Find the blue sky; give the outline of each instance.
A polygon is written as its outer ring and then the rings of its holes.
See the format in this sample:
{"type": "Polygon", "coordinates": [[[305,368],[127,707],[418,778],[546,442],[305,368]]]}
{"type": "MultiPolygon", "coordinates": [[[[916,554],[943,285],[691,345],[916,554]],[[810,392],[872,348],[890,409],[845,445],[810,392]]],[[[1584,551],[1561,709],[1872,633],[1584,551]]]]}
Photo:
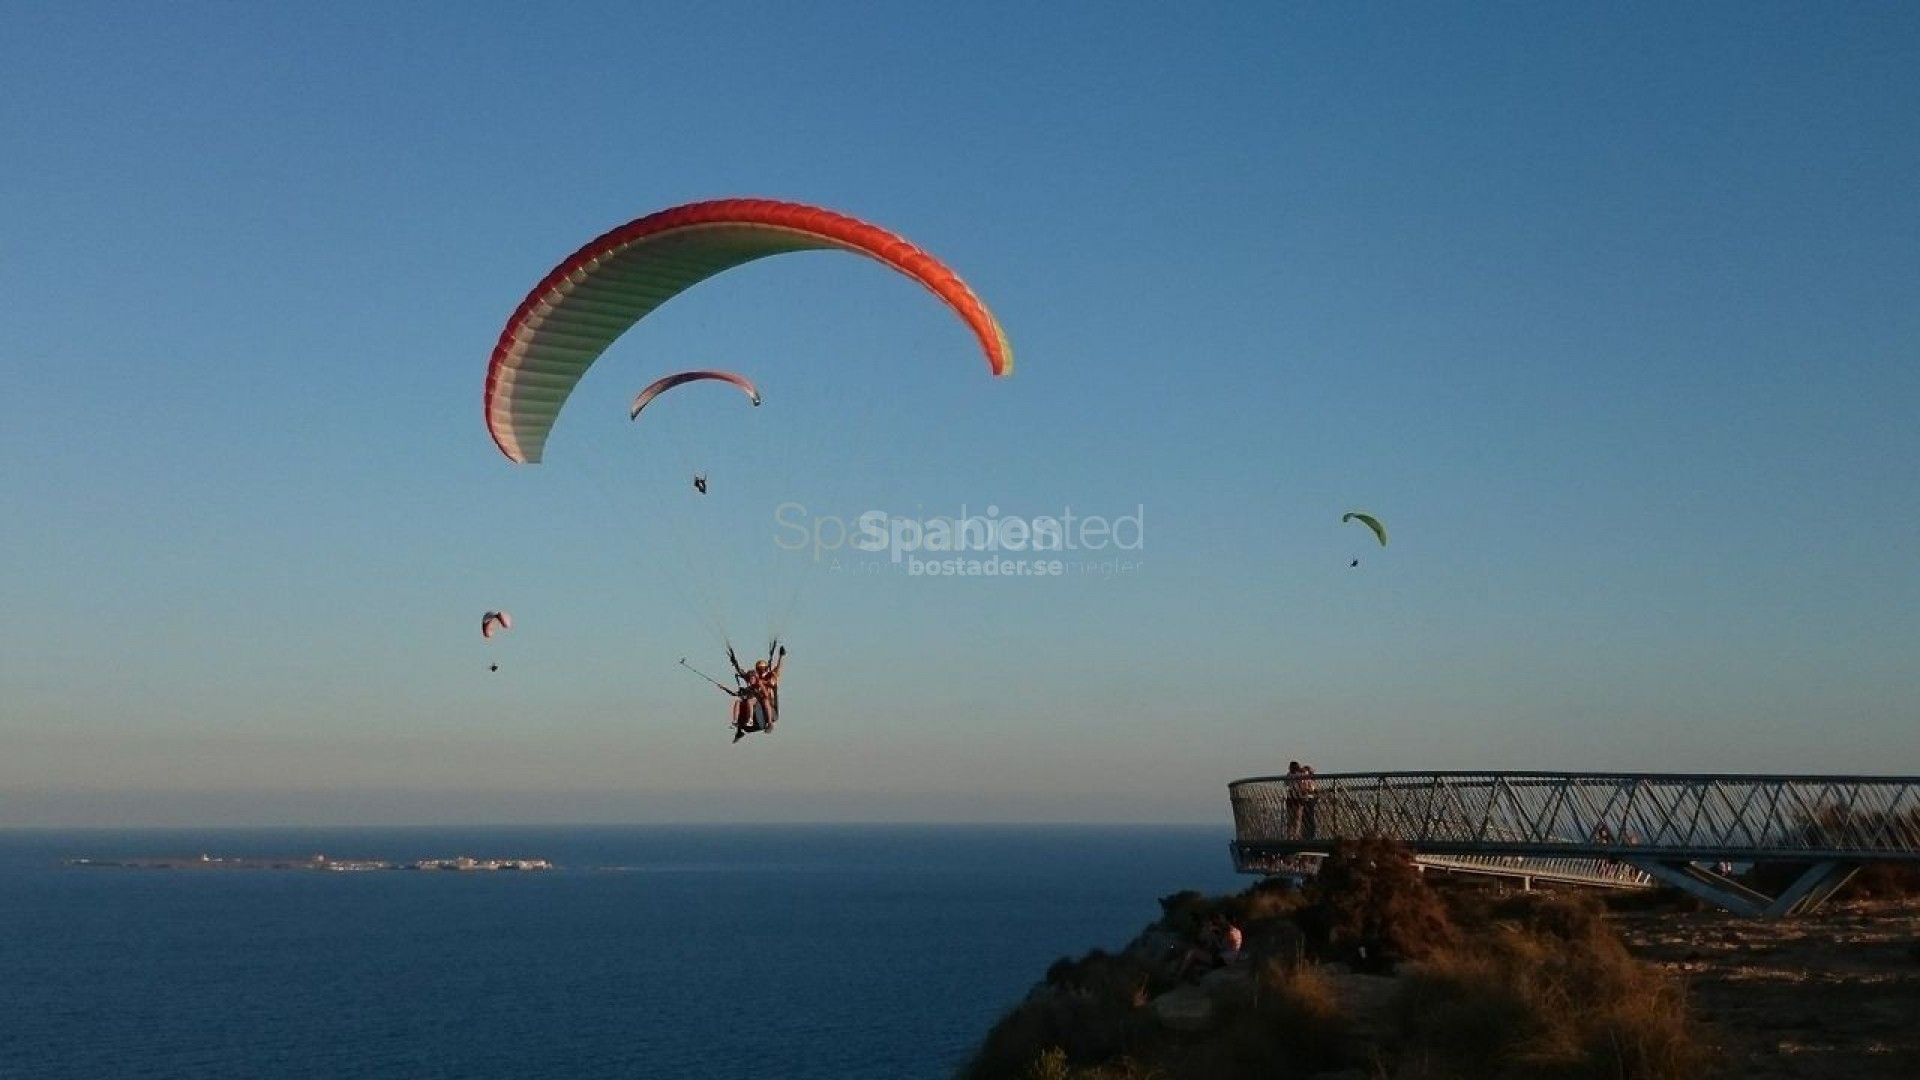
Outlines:
{"type": "Polygon", "coordinates": [[[1227,821],[1225,783],[1307,759],[1324,771],[1437,768],[1920,772],[1920,199],[1920,15],[1911,5],[1158,5],[797,8],[769,3],[527,10],[499,5],[37,5],[0,21],[0,364],[14,401],[0,438],[0,824],[930,819],[1227,821]],[[487,439],[479,402],[487,355],[514,305],[553,264],[602,230],[675,203],[735,194],[811,201],[891,227],[947,260],[997,312],[1019,359],[1012,379],[993,382],[963,326],[904,278],[842,254],[783,256],[699,286],[626,335],[584,379],[539,467],[511,466],[487,439]],[[683,466],[712,460],[755,473],[757,499],[789,489],[841,511],[1145,514],[1138,570],[1037,581],[802,574],[783,729],[730,747],[720,697],[675,662],[719,663],[688,580],[750,577],[719,554],[764,514],[687,531],[683,466]],[[765,418],[692,393],[671,422],[637,434],[624,403],[661,372],[710,365],[747,369],[769,395],[765,418]],[[1382,551],[1339,514],[1375,512],[1393,532],[1382,551]],[[478,614],[511,609],[515,633],[483,647],[478,614]]]}

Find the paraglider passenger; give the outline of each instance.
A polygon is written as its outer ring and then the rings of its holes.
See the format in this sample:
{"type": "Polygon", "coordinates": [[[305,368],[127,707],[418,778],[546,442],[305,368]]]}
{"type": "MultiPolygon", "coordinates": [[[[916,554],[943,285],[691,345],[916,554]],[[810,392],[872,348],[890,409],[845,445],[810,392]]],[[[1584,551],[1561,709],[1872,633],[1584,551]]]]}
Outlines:
{"type": "Polygon", "coordinates": [[[753,724],[753,695],[751,689],[745,685],[731,690],[721,687],[722,692],[736,699],[732,709],[732,723],[735,729],[734,742],[738,742],[745,734],[757,729],[753,724]]]}
{"type": "Polygon", "coordinates": [[[756,672],[760,679],[766,715],[766,727],[769,731],[778,717],[780,705],[779,698],[779,685],[787,649],[776,642],[770,648],[769,659],[756,662],[756,672]]]}

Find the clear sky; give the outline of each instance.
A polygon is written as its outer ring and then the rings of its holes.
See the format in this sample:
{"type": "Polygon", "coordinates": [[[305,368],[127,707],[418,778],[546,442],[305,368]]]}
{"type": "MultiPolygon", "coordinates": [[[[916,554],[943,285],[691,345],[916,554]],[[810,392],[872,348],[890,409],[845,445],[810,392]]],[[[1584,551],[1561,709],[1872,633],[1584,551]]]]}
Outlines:
{"type": "Polygon", "coordinates": [[[1226,782],[1307,760],[1323,771],[1448,768],[1920,772],[1920,8],[1910,4],[766,4],[13,4],[0,19],[0,362],[10,400],[0,450],[0,825],[745,820],[1227,820],[1226,782]],[[963,325],[910,281],[846,254],[785,255],[701,285],[622,337],[580,385],[540,466],[512,466],[488,440],[479,404],[487,356],[513,306],[554,263],[603,230],[675,203],[734,194],[825,204],[899,231],[952,264],[997,313],[1018,356],[1014,377],[994,382],[963,325]],[[1136,569],[1034,580],[801,572],[782,729],[730,746],[721,696],[677,664],[721,665],[703,609],[749,639],[728,542],[771,522],[687,525],[686,466],[716,468],[716,493],[795,491],[833,512],[1143,515],[1136,569]],[[653,429],[627,424],[626,400],[667,370],[733,366],[762,381],[763,411],[699,391],[653,429]],[[1359,508],[1388,523],[1385,550],[1339,516],[1359,508]],[[516,630],[482,644],[478,617],[506,607],[516,630]]]}

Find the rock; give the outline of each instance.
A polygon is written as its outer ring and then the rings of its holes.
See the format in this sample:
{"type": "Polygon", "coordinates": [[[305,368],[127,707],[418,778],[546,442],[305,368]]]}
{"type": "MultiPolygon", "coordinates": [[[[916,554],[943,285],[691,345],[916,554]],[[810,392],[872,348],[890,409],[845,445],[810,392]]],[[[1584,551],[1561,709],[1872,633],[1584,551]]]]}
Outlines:
{"type": "Polygon", "coordinates": [[[1390,1009],[1401,982],[1397,977],[1340,971],[1330,966],[1323,969],[1340,1003],[1341,1011],[1349,1020],[1353,1034],[1358,1038],[1371,1039],[1385,1036],[1392,1028],[1390,1009]]]}
{"type": "Polygon", "coordinates": [[[1213,1001],[1204,990],[1197,986],[1183,985],[1153,999],[1150,1006],[1160,1024],[1170,1030],[1189,1033],[1205,1031],[1213,1025],[1216,1011],[1213,1001]]]}
{"type": "Polygon", "coordinates": [[[1200,979],[1199,988],[1215,1005],[1226,1006],[1249,1003],[1253,995],[1253,986],[1249,967],[1245,963],[1209,971],[1200,979]]]}

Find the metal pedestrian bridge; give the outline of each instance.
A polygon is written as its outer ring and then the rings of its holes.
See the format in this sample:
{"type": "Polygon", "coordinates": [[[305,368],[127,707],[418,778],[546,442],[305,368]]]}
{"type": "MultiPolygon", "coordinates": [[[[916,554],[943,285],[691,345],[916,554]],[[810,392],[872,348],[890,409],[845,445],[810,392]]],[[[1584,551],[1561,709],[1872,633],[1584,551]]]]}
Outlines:
{"type": "Polygon", "coordinates": [[[1391,772],[1318,775],[1309,787],[1283,776],[1243,779],[1229,785],[1237,835],[1231,846],[1237,870],[1254,874],[1305,874],[1339,840],[1381,835],[1404,843],[1424,867],[1615,889],[1673,885],[1739,915],[1777,917],[1813,911],[1868,863],[1920,863],[1920,777],[1508,772],[1391,772]],[[1734,878],[1734,867],[1778,862],[1802,868],[1789,887],[1772,896],[1734,878]]]}

